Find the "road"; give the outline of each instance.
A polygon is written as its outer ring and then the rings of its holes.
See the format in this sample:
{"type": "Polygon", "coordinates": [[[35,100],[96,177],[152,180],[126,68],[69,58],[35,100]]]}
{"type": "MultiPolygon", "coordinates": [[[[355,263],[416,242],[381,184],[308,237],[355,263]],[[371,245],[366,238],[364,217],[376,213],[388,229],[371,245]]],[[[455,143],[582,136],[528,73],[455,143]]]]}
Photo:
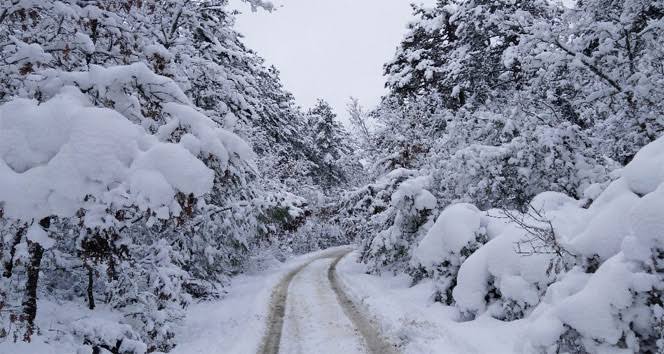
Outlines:
{"type": "Polygon", "coordinates": [[[287,274],[275,288],[272,295],[270,313],[268,317],[267,331],[258,354],[335,354],[339,353],[350,354],[392,354],[397,352],[380,334],[370,316],[362,311],[346,294],[337,274],[336,265],[350,251],[346,250],[336,250],[312,260],[287,274]]]}

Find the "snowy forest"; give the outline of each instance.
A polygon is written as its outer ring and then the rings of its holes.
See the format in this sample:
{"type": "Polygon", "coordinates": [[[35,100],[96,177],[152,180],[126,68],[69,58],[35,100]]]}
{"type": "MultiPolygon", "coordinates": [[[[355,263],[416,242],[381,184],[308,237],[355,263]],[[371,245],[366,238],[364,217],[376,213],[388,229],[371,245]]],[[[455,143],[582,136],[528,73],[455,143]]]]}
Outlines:
{"type": "MultiPolygon", "coordinates": [[[[297,302],[288,303],[274,351],[266,350],[260,339],[270,331],[268,305],[280,296],[275,284],[290,271],[291,293],[304,275],[292,270],[331,248],[350,251],[321,272],[343,302],[356,302],[390,349],[342,349],[333,345],[317,347],[317,353],[664,353],[664,0],[437,0],[434,5],[412,5],[413,18],[393,56],[384,59],[386,93],[375,108],[351,98],[346,107],[332,107],[322,96],[313,107],[302,107],[282,83],[279,70],[245,45],[235,26],[236,13],[226,0],[0,0],[0,354],[313,353],[287,336],[297,302]],[[337,277],[349,298],[338,294],[337,277]]],[[[244,0],[246,11],[280,11],[270,1],[244,0]]],[[[330,330],[302,326],[302,343],[330,330]]],[[[318,294],[301,292],[288,297],[305,303],[318,294]]]]}

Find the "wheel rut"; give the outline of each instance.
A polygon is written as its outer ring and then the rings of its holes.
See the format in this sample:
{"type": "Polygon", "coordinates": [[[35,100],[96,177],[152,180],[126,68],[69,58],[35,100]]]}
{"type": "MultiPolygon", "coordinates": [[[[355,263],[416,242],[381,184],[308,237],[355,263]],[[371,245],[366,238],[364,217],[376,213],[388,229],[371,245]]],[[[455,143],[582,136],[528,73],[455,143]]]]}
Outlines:
{"type": "Polygon", "coordinates": [[[396,349],[387,339],[382,336],[377,328],[377,324],[359,308],[349,297],[344,291],[339,281],[336,269],[338,264],[344,255],[337,257],[328,270],[328,278],[332,287],[343,310],[346,315],[359,331],[363,338],[367,347],[368,353],[373,354],[399,354],[396,349]]]}
{"type": "MultiPolygon", "coordinates": [[[[326,253],[309,261],[286,274],[273,290],[267,324],[266,333],[261,343],[258,354],[279,354],[281,350],[290,352],[301,350],[293,347],[293,341],[299,341],[303,338],[291,338],[294,333],[284,332],[284,323],[288,320],[290,324],[297,321],[296,313],[300,312],[301,303],[297,303],[300,292],[290,294],[296,298],[289,303],[289,287],[291,292],[302,287],[302,277],[297,275],[310,265],[313,267],[302,273],[315,276],[317,284],[325,283],[329,293],[327,305],[322,307],[324,309],[336,302],[333,306],[342,318],[347,317],[344,321],[350,327],[354,327],[355,334],[349,335],[345,338],[358,338],[362,352],[373,354],[397,354],[398,352],[380,333],[376,328],[375,322],[363,314],[357,306],[344,291],[337,274],[336,268],[341,259],[350,252],[347,248],[326,253]],[[328,265],[321,269],[321,263],[316,261],[333,258],[328,265]],[[288,339],[291,348],[284,348],[283,339],[288,339]],[[296,276],[298,280],[294,283],[296,276]],[[319,269],[313,273],[314,269],[319,269]]],[[[325,336],[334,335],[325,331],[325,336]]]]}

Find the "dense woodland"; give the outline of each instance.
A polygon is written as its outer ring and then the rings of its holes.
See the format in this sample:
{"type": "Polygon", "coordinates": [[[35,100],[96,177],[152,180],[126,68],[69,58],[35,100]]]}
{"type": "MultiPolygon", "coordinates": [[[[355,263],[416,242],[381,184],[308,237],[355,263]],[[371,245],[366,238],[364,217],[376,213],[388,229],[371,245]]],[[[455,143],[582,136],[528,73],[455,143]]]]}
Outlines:
{"type": "MultiPolygon", "coordinates": [[[[344,128],[323,98],[313,108],[300,108],[280,82],[279,72],[242,43],[226,0],[60,0],[1,0],[0,7],[0,340],[29,341],[35,336],[46,336],[35,323],[41,299],[84,303],[89,309],[104,307],[122,315],[120,321],[85,319],[71,325],[69,335],[92,353],[168,352],[179,343],[173,329],[192,302],[224,298],[224,289],[234,276],[260,266],[267,257],[280,258],[355,242],[372,273],[408,273],[414,283],[433,278],[437,289],[430,300],[458,308],[465,322],[487,313],[503,321],[532,318],[532,332],[524,343],[526,353],[664,352],[664,139],[657,140],[664,131],[664,0],[582,0],[566,5],[546,0],[439,0],[434,7],[413,7],[416,17],[385,70],[388,91],[377,108],[364,109],[356,99],[348,102],[351,125],[344,128]],[[578,318],[578,308],[593,312],[595,319],[578,318]]],[[[248,0],[248,7],[272,9],[270,3],[248,0]]]]}

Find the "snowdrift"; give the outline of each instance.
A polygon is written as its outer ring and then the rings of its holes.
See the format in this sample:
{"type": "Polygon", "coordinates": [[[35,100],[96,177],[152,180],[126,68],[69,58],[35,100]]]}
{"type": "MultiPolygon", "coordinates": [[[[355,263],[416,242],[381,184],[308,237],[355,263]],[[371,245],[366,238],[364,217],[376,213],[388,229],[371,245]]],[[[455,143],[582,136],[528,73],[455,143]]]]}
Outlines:
{"type": "Polygon", "coordinates": [[[521,319],[526,322],[527,338],[520,350],[524,352],[613,353],[648,352],[664,353],[664,137],[642,149],[621,172],[617,178],[592,200],[577,200],[560,193],[546,192],[534,198],[525,212],[491,210],[484,213],[468,203],[448,206],[412,253],[411,266],[420,269],[436,280],[438,292],[434,299],[453,305],[459,310],[459,320],[470,320],[485,314],[506,321],[521,319]]]}

